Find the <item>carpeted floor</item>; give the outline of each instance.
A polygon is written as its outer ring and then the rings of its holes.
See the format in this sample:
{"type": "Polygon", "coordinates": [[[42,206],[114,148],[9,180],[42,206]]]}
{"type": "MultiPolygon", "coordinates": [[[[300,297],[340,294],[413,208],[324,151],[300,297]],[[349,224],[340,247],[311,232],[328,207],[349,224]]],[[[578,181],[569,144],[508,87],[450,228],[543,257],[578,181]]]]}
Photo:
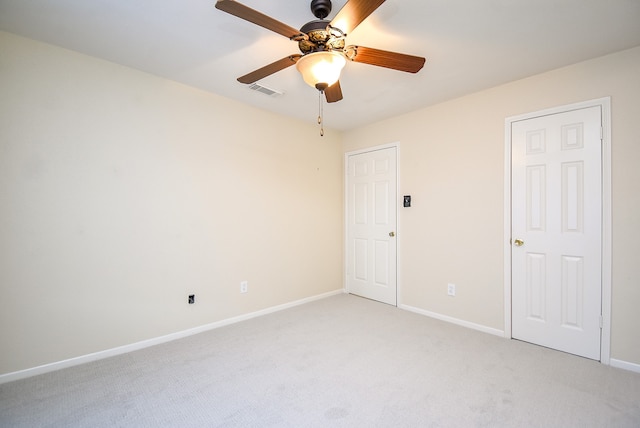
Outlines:
{"type": "Polygon", "coordinates": [[[151,348],[23,380],[0,385],[0,427],[10,427],[350,427],[640,427],[640,374],[608,367],[589,360],[524,343],[488,335],[350,295],[340,295],[151,348]]]}

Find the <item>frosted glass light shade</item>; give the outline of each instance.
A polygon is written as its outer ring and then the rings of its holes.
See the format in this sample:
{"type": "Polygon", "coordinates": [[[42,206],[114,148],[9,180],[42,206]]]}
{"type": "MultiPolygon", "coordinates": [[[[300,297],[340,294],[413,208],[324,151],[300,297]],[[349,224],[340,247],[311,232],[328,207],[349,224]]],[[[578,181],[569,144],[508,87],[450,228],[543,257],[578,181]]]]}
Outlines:
{"type": "Polygon", "coordinates": [[[307,54],[300,58],[296,64],[298,70],[306,83],[315,88],[317,84],[325,84],[329,87],[339,80],[341,71],[346,63],[345,57],[340,53],[329,51],[321,51],[307,54]]]}

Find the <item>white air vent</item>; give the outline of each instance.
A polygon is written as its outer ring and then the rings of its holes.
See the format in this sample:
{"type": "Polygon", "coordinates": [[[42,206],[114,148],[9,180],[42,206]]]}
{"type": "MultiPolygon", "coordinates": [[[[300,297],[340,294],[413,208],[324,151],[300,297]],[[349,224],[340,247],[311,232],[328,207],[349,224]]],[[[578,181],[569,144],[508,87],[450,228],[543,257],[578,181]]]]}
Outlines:
{"type": "Polygon", "coordinates": [[[277,91],[260,85],[256,83],[254,83],[249,86],[249,89],[260,92],[267,95],[275,97],[283,95],[283,92],[277,91]]]}

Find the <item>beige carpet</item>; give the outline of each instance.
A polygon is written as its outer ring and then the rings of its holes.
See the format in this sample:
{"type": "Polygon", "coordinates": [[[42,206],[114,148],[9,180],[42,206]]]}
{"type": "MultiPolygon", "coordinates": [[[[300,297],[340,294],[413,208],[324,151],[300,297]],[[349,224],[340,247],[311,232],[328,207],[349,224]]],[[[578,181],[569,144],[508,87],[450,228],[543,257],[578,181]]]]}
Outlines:
{"type": "Polygon", "coordinates": [[[341,295],[132,353],[7,384],[0,385],[0,427],[10,427],[376,427],[640,427],[640,374],[611,368],[589,360],[516,341],[503,339],[353,296],[341,295]]]}

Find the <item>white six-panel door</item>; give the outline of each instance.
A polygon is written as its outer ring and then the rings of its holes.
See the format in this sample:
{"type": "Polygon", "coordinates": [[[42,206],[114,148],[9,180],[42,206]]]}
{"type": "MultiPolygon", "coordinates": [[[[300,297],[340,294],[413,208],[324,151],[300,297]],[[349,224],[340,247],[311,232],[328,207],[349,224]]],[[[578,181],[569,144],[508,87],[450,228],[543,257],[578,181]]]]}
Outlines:
{"type": "Polygon", "coordinates": [[[514,122],[512,130],[512,337],[593,359],[600,360],[601,338],[601,283],[602,201],[601,143],[601,110],[599,106],[586,108],[514,122]]]}
{"type": "Polygon", "coordinates": [[[396,262],[396,167],[396,146],[364,153],[349,155],[347,161],[346,184],[347,238],[347,253],[346,284],[348,292],[392,305],[397,305],[396,262]]]}

